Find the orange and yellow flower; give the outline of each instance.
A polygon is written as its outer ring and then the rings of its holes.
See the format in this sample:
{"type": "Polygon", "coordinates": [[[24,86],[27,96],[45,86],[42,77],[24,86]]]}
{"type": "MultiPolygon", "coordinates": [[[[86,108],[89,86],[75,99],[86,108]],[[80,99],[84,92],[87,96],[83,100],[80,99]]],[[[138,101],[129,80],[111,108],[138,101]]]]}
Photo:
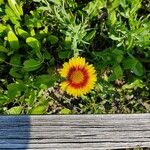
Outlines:
{"type": "Polygon", "coordinates": [[[63,65],[63,67],[59,72],[62,77],[66,78],[66,80],[61,83],[60,86],[61,90],[65,91],[70,95],[77,97],[79,97],[90,92],[91,89],[93,89],[97,79],[96,74],[96,72],[93,66],[94,65],[89,65],[86,61],[85,63],[85,58],[79,57],[74,57],[70,59],[69,62],[65,62],[63,65]]]}

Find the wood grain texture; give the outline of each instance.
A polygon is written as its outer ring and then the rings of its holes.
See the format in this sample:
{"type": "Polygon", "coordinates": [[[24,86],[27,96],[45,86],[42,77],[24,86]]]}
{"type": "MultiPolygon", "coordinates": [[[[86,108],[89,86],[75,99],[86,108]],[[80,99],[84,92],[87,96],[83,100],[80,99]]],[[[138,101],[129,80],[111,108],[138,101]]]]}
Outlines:
{"type": "Polygon", "coordinates": [[[27,149],[32,150],[94,150],[117,149],[130,148],[134,148],[137,146],[150,148],[150,114],[117,114],[113,115],[54,115],[32,116],[0,116],[0,150],[5,150],[9,149],[14,150],[23,150],[27,149]]]}

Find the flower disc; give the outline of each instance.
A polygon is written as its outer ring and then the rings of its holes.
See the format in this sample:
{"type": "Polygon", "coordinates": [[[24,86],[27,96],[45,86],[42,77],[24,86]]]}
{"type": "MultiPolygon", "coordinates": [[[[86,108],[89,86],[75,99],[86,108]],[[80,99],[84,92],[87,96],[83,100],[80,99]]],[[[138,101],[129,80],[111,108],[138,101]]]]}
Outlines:
{"type": "Polygon", "coordinates": [[[61,76],[67,79],[65,80],[67,81],[63,81],[60,85],[61,90],[66,91],[67,93],[76,97],[79,96],[81,96],[89,92],[94,86],[97,79],[96,76],[95,70],[93,66],[94,65],[89,65],[89,64],[85,62],[85,58],[79,57],[74,57],[70,59],[69,62],[65,62],[63,65],[63,68],[59,71],[61,76]]]}

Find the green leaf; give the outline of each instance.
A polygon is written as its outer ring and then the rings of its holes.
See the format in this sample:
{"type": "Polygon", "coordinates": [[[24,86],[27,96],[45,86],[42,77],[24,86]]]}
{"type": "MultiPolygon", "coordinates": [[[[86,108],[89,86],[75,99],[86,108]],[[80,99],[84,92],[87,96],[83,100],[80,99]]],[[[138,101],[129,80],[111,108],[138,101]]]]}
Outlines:
{"type": "Polygon", "coordinates": [[[58,38],[56,36],[52,35],[51,35],[49,36],[48,36],[47,40],[52,44],[56,44],[58,42],[58,38]]]}
{"type": "Polygon", "coordinates": [[[105,6],[106,5],[104,0],[95,0],[97,1],[92,1],[87,4],[85,8],[84,6],[84,10],[87,12],[88,16],[91,16],[89,15],[94,16],[98,15],[100,9],[104,8],[105,6]]]}
{"type": "Polygon", "coordinates": [[[16,16],[11,8],[7,5],[5,7],[5,12],[7,15],[7,16],[11,21],[14,25],[20,25],[19,18],[20,20],[20,18],[16,16]]]}
{"type": "Polygon", "coordinates": [[[120,0],[113,0],[112,2],[111,0],[111,5],[110,9],[111,11],[115,9],[119,6],[120,2],[120,0]]]}
{"type": "Polygon", "coordinates": [[[42,55],[40,51],[41,47],[40,43],[39,42],[36,38],[30,37],[29,36],[26,40],[26,42],[35,52],[37,56],[37,57],[41,59],[42,57],[42,55]]]}
{"type": "Polygon", "coordinates": [[[0,106],[9,102],[9,98],[5,95],[4,94],[0,95],[0,106]]]}
{"type": "Polygon", "coordinates": [[[19,49],[19,42],[17,37],[14,33],[13,31],[9,31],[8,34],[8,36],[7,36],[10,46],[12,49],[12,50],[16,50],[19,49]]]}
{"type": "MultiPolygon", "coordinates": [[[[108,15],[109,19],[108,17],[109,20],[108,20],[112,26],[113,25],[116,23],[117,19],[116,15],[116,11],[110,11],[112,12],[108,15]]],[[[112,38],[114,38],[113,36],[112,38]]],[[[115,37],[115,39],[116,39],[116,38],[115,37]]]]}
{"type": "Polygon", "coordinates": [[[120,5],[124,8],[128,7],[127,6],[126,4],[126,0],[120,0],[120,5]]]}
{"type": "Polygon", "coordinates": [[[11,56],[10,65],[11,63],[12,67],[10,70],[9,74],[13,77],[18,78],[22,78],[23,76],[24,75],[20,74],[21,62],[21,56],[18,54],[14,54],[16,55],[11,56]]]}
{"type": "Polygon", "coordinates": [[[138,76],[142,76],[144,72],[144,69],[142,65],[138,60],[136,64],[132,69],[132,70],[134,73],[135,74],[138,76]]]}
{"type": "Polygon", "coordinates": [[[122,37],[118,37],[112,34],[109,36],[112,40],[117,41],[121,41],[122,39],[122,37]]]}
{"type": "Polygon", "coordinates": [[[19,6],[16,1],[17,0],[8,0],[8,3],[11,8],[15,14],[16,16],[21,17],[19,16],[24,14],[23,13],[21,6],[20,8],[19,6]]]}
{"type": "Polygon", "coordinates": [[[124,69],[131,69],[134,65],[135,67],[136,61],[136,60],[132,58],[129,57],[127,58],[123,61],[123,65],[124,69]]]}
{"type": "Polygon", "coordinates": [[[40,68],[42,64],[41,62],[34,59],[28,59],[30,60],[26,60],[23,64],[23,66],[24,64],[23,69],[28,72],[33,71],[34,71],[40,68]]]}
{"type": "Polygon", "coordinates": [[[49,52],[45,50],[43,54],[43,59],[51,60],[50,59],[52,58],[49,52]]]}
{"type": "Polygon", "coordinates": [[[0,53],[0,63],[5,61],[6,55],[4,53],[0,53]]]}
{"type": "Polygon", "coordinates": [[[61,5],[61,1],[59,0],[48,0],[50,1],[57,5],[61,5]]]}
{"type": "Polygon", "coordinates": [[[2,0],[0,0],[0,5],[4,3],[4,1],[2,0]]]}
{"type": "Polygon", "coordinates": [[[120,63],[123,59],[123,54],[122,50],[116,49],[115,48],[112,52],[113,54],[113,56],[115,60],[115,62],[120,63]]]}
{"type": "Polygon", "coordinates": [[[110,75],[109,80],[112,81],[116,80],[117,79],[121,79],[123,75],[123,72],[121,67],[119,66],[121,65],[115,65],[113,68],[113,73],[110,75]]]}
{"type": "Polygon", "coordinates": [[[136,13],[137,10],[138,12],[138,10],[141,6],[141,1],[139,0],[133,0],[135,1],[131,1],[131,7],[130,14],[132,15],[136,13]]]}
{"type": "Polygon", "coordinates": [[[0,45],[0,52],[7,53],[8,51],[8,49],[3,46],[0,45]]]}
{"type": "Polygon", "coordinates": [[[42,1],[40,0],[34,0],[32,1],[40,3],[42,1]]]}
{"type": "Polygon", "coordinates": [[[0,36],[7,28],[7,26],[2,24],[0,24],[0,36]]]}
{"type": "Polygon", "coordinates": [[[39,41],[35,38],[31,37],[29,37],[26,39],[26,43],[31,47],[34,49],[36,49],[40,50],[40,45],[39,41]]]}
{"type": "Polygon", "coordinates": [[[38,93],[35,89],[30,89],[32,90],[28,91],[28,95],[30,95],[28,99],[26,99],[28,103],[29,106],[33,107],[34,103],[36,100],[38,93]]]}
{"type": "Polygon", "coordinates": [[[55,76],[54,72],[52,75],[46,74],[41,75],[36,78],[35,82],[35,86],[40,87],[38,88],[42,88],[42,85],[46,85],[48,87],[55,85],[54,84],[58,79],[58,75],[56,74],[55,76]]]}
{"type": "Polygon", "coordinates": [[[72,47],[71,46],[71,37],[70,36],[66,36],[65,39],[65,46],[68,48],[72,47]]]}
{"type": "Polygon", "coordinates": [[[16,54],[12,56],[11,57],[10,64],[13,66],[20,67],[21,62],[21,58],[20,54],[16,54]]]}
{"type": "Polygon", "coordinates": [[[71,110],[66,108],[64,108],[58,113],[66,115],[71,114],[71,110]]]}
{"type": "Polygon", "coordinates": [[[124,90],[131,89],[143,88],[145,85],[142,80],[138,79],[133,80],[135,81],[131,81],[133,82],[129,84],[127,83],[122,86],[123,91],[124,90]]]}
{"type": "Polygon", "coordinates": [[[38,87],[42,84],[49,86],[51,85],[51,76],[48,74],[44,74],[39,76],[38,76],[35,81],[35,86],[39,86],[38,87]]]}
{"type": "Polygon", "coordinates": [[[23,92],[25,88],[26,87],[22,84],[16,83],[12,83],[7,86],[8,92],[8,97],[11,99],[15,98],[15,97],[20,95],[22,90],[23,92]]]}
{"type": "Polygon", "coordinates": [[[13,77],[16,78],[23,78],[23,75],[21,74],[19,69],[15,67],[12,67],[10,70],[9,74],[13,77]]]}
{"type": "Polygon", "coordinates": [[[20,3],[16,5],[16,7],[17,9],[20,14],[20,16],[23,15],[23,10],[22,5],[24,5],[20,3]]]}
{"type": "Polygon", "coordinates": [[[7,110],[7,114],[11,114],[16,115],[22,114],[21,113],[23,109],[23,107],[21,106],[17,106],[13,107],[11,109],[7,110]]]}
{"type": "Polygon", "coordinates": [[[62,59],[69,58],[71,55],[71,51],[59,51],[59,57],[62,59]]]}
{"type": "Polygon", "coordinates": [[[129,70],[133,71],[134,74],[138,76],[142,76],[144,72],[144,69],[141,63],[135,58],[127,57],[129,58],[125,58],[127,59],[123,61],[123,65],[124,69],[131,69],[129,70]]]}
{"type": "Polygon", "coordinates": [[[22,29],[18,28],[17,31],[18,35],[25,39],[29,37],[30,36],[29,33],[22,29]]]}
{"type": "Polygon", "coordinates": [[[35,114],[36,115],[41,114],[45,114],[47,109],[47,106],[39,106],[32,108],[29,112],[29,114],[35,114]]]}
{"type": "Polygon", "coordinates": [[[91,40],[95,35],[96,34],[96,30],[94,30],[90,32],[86,35],[84,40],[87,41],[91,40]]]}

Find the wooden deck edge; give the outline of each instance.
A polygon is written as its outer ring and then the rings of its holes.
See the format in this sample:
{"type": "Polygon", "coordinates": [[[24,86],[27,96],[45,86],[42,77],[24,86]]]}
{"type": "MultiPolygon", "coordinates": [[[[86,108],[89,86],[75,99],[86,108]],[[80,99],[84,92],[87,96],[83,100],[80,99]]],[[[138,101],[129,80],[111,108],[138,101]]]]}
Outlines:
{"type": "Polygon", "coordinates": [[[27,149],[32,150],[40,149],[48,150],[46,149],[59,150],[75,150],[73,149],[94,150],[117,149],[134,148],[138,146],[146,148],[150,150],[150,113],[144,114],[119,114],[97,115],[35,115],[27,116],[29,115],[15,116],[0,116],[0,150],[7,149],[17,149],[15,150],[27,149]]]}

